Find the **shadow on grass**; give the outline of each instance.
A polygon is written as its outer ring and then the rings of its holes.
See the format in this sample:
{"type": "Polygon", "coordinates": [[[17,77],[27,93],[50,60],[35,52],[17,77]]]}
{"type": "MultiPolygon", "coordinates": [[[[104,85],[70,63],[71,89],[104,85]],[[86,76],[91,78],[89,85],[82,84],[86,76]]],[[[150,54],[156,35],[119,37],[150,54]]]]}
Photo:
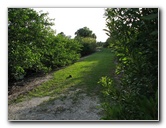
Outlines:
{"type": "Polygon", "coordinates": [[[100,91],[100,85],[98,83],[99,79],[103,76],[106,76],[113,77],[115,68],[114,59],[114,55],[115,54],[111,53],[110,49],[103,49],[103,50],[94,54],[83,60],[86,63],[93,63],[90,65],[81,67],[83,68],[90,69],[81,72],[83,78],[82,81],[83,85],[87,88],[87,93],[99,93],[100,91]]]}
{"type": "Polygon", "coordinates": [[[70,66],[69,66],[54,73],[54,78],[51,80],[45,83],[41,86],[40,87],[35,89],[34,91],[30,93],[30,95],[35,96],[44,96],[57,95],[61,93],[64,93],[71,88],[83,88],[84,91],[86,88],[86,92],[87,94],[91,94],[96,93],[97,95],[100,91],[100,86],[98,83],[99,79],[103,76],[107,76],[112,77],[115,68],[114,59],[114,55],[115,54],[111,53],[110,49],[103,49],[102,51],[98,52],[95,53],[70,66]]]}

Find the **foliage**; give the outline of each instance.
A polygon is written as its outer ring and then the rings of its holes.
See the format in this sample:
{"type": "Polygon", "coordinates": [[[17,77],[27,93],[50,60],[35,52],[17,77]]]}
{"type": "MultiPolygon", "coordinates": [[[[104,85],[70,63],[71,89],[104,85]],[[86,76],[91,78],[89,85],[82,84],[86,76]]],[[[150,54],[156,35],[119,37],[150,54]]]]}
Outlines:
{"type": "Polygon", "coordinates": [[[81,45],[76,40],[67,38],[67,37],[59,35],[55,37],[55,32],[50,28],[53,24],[52,19],[48,18],[47,13],[38,13],[34,10],[29,8],[9,8],[8,11],[8,52],[9,81],[12,80],[16,80],[23,79],[25,75],[28,75],[29,73],[36,72],[45,72],[49,71],[53,68],[55,68],[59,66],[63,66],[68,65],[74,62],[79,59],[79,54],[81,45]]]}
{"type": "Polygon", "coordinates": [[[78,54],[80,51],[80,44],[76,41],[74,39],[70,39],[61,35],[60,35],[52,37],[52,42],[46,47],[46,51],[43,51],[43,57],[41,59],[42,64],[43,64],[47,67],[54,68],[52,69],[59,67],[65,66],[73,63],[79,59],[80,55],[78,54]]]}
{"type": "Polygon", "coordinates": [[[42,97],[46,96],[57,97],[61,96],[58,94],[67,93],[68,93],[68,91],[74,90],[73,91],[78,89],[79,88],[84,91],[89,95],[93,95],[98,96],[99,93],[100,95],[100,86],[97,86],[96,84],[98,80],[101,76],[106,75],[111,76],[110,73],[111,70],[114,70],[115,66],[113,62],[114,58],[114,54],[112,53],[111,53],[110,49],[103,49],[99,52],[97,52],[85,58],[83,58],[79,61],[73,64],[59,70],[53,73],[53,78],[50,80],[42,84],[26,94],[18,97],[16,101],[10,101],[12,102],[21,101],[28,97],[30,98],[33,97],[42,97]],[[68,77],[71,75],[73,77],[68,77]],[[112,64],[112,66],[108,65],[112,64]]]}
{"type": "Polygon", "coordinates": [[[81,56],[85,56],[95,52],[96,50],[96,45],[97,47],[96,40],[93,38],[88,37],[84,38],[80,37],[82,38],[77,39],[79,38],[76,39],[80,42],[81,45],[82,43],[82,48],[80,54],[81,52],[81,56]]]}
{"type": "MultiPolygon", "coordinates": [[[[117,61],[116,74],[120,76],[118,83],[114,82],[110,85],[103,87],[108,89],[113,91],[108,92],[108,96],[107,96],[109,100],[105,101],[105,111],[107,111],[106,118],[104,119],[118,119],[123,120],[121,119],[127,120],[125,119],[132,120],[157,120],[158,118],[158,72],[158,9],[152,8],[115,8],[111,9],[107,8],[105,12],[105,16],[107,17],[107,24],[106,24],[108,28],[107,33],[110,37],[111,40],[109,45],[116,55],[117,56],[116,61],[117,61]]],[[[103,79],[99,81],[101,84],[105,84],[103,79]]]]}
{"type": "Polygon", "coordinates": [[[112,38],[107,38],[107,39],[103,46],[104,48],[108,48],[112,40],[110,39],[112,38]]]}
{"type": "Polygon", "coordinates": [[[83,47],[82,46],[81,55],[82,56],[88,55],[95,52],[96,50],[96,45],[97,47],[96,40],[96,36],[89,28],[85,27],[83,28],[81,28],[75,32],[76,36],[75,35],[75,39],[81,43],[83,47]]]}
{"type": "Polygon", "coordinates": [[[97,45],[97,47],[103,48],[103,44],[106,42],[102,42],[100,41],[96,43],[97,45]]]}
{"type": "Polygon", "coordinates": [[[88,27],[84,27],[82,28],[81,28],[75,32],[76,37],[88,37],[95,38],[96,40],[96,36],[88,27]]]}

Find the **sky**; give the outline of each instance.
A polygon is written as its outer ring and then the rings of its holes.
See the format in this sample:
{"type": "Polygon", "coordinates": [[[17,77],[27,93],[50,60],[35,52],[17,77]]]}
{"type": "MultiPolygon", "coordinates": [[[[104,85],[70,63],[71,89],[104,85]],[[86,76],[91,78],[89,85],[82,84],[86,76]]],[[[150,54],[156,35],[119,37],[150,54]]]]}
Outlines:
{"type": "Polygon", "coordinates": [[[97,37],[97,41],[100,41],[105,42],[108,37],[103,30],[104,28],[105,30],[106,26],[104,15],[104,8],[32,8],[35,9],[37,11],[43,10],[41,11],[46,12],[50,13],[49,14],[48,17],[51,19],[55,19],[54,23],[56,24],[52,27],[55,31],[56,29],[56,34],[61,33],[59,32],[64,32],[65,35],[70,36],[73,38],[75,37],[74,33],[79,29],[85,27],[85,26],[89,28],[89,29],[93,31],[97,37]]]}

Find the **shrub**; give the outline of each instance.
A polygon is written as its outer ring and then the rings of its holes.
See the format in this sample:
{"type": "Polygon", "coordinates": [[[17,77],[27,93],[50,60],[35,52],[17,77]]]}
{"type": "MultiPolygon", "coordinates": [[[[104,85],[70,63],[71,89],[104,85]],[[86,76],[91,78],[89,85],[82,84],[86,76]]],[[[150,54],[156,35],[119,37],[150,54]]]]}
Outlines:
{"type": "Polygon", "coordinates": [[[9,8],[8,13],[9,13],[8,22],[8,63],[9,63],[8,67],[9,81],[18,80],[23,79],[25,75],[27,75],[31,73],[45,73],[49,71],[53,68],[65,66],[70,64],[73,63],[78,60],[80,56],[80,52],[81,44],[75,40],[62,35],[55,36],[55,32],[51,29],[52,24],[53,26],[52,20],[48,18],[47,13],[38,13],[32,9],[26,8],[9,8]]]}
{"type": "Polygon", "coordinates": [[[81,53],[81,56],[85,56],[93,53],[96,51],[97,43],[96,45],[96,40],[93,38],[88,37],[84,38],[77,38],[76,40],[82,45],[80,53],[81,53]]]}
{"type": "MultiPolygon", "coordinates": [[[[108,30],[106,30],[112,41],[110,44],[111,49],[115,52],[116,56],[117,65],[116,70],[116,74],[120,74],[121,76],[118,83],[118,87],[112,85],[106,86],[107,90],[117,90],[109,93],[108,98],[109,100],[105,103],[107,107],[104,107],[111,113],[107,112],[106,115],[107,119],[112,119],[112,118],[116,119],[133,120],[157,120],[158,118],[158,85],[158,9],[152,8],[149,9],[145,8],[115,8],[113,9],[106,9],[107,23],[108,30]],[[108,104],[110,101],[113,102],[113,105],[108,104]],[[114,92],[121,92],[117,93],[114,92]]],[[[103,81],[100,82],[103,83],[103,81]]]]}

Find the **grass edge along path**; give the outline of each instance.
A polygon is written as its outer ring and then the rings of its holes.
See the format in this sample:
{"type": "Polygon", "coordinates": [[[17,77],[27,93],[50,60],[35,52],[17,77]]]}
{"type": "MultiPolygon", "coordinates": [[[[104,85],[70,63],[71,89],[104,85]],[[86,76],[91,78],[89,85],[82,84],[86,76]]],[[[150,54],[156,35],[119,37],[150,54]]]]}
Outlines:
{"type": "Polygon", "coordinates": [[[87,94],[92,95],[99,95],[100,93],[100,85],[97,83],[102,76],[106,76],[113,77],[113,72],[115,68],[114,59],[114,54],[109,50],[111,49],[103,49],[100,51],[83,58],[79,61],[69,66],[63,68],[53,73],[53,79],[50,80],[37,87],[33,90],[28,93],[28,94],[20,96],[17,98],[17,102],[21,102],[22,101],[26,98],[50,96],[51,97],[58,97],[59,94],[65,93],[70,90],[74,90],[77,88],[83,88],[87,94]]]}

